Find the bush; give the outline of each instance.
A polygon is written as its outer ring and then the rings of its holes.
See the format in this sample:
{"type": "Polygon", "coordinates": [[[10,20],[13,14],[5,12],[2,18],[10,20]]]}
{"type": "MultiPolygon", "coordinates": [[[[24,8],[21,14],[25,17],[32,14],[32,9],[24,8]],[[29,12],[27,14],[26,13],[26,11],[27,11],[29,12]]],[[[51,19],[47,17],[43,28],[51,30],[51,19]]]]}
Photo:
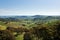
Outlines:
{"type": "Polygon", "coordinates": [[[0,40],[15,40],[15,37],[14,36],[10,31],[6,30],[0,30],[0,40]]]}

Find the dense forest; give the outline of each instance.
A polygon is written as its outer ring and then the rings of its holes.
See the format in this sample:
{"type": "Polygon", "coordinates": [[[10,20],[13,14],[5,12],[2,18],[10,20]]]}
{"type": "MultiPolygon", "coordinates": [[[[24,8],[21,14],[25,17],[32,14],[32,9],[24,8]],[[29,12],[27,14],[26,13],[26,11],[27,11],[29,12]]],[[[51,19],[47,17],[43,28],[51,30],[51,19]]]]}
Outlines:
{"type": "Polygon", "coordinates": [[[46,16],[40,15],[36,15],[34,16],[0,16],[0,40],[60,40],[60,16],[46,16]]]}

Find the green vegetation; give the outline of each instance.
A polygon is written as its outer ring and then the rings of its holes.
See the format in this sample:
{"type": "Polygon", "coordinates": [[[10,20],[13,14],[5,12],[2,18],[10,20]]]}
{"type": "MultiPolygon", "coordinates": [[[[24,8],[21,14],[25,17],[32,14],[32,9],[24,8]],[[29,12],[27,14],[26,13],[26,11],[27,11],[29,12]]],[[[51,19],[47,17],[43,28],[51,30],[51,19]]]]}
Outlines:
{"type": "Polygon", "coordinates": [[[18,35],[16,38],[16,40],[23,40],[23,38],[24,34],[20,34],[22,35],[18,35]]]}
{"type": "Polygon", "coordinates": [[[0,18],[0,40],[60,40],[60,17],[55,17],[57,16],[53,17],[55,16],[42,16],[36,15],[38,16],[30,16],[32,17],[28,16],[30,17],[24,16],[20,17],[22,16],[15,16],[13,17],[14,16],[5,18],[4,17],[0,18]]]}

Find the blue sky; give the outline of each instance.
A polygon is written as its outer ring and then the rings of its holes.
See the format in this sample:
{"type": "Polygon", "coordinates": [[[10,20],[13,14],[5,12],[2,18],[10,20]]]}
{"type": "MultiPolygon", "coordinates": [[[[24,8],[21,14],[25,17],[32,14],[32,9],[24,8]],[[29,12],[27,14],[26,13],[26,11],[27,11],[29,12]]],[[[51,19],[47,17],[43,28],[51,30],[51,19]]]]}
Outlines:
{"type": "Polygon", "coordinates": [[[6,15],[59,15],[60,17],[60,0],[0,0],[0,15],[3,15],[1,16],[6,15]]]}

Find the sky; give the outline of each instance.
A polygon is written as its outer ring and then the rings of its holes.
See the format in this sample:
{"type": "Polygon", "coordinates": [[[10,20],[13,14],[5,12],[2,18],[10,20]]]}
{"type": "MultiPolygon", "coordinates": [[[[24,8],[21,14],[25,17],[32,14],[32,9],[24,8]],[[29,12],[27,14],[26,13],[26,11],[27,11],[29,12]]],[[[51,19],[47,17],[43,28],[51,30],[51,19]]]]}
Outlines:
{"type": "Polygon", "coordinates": [[[0,0],[0,16],[4,16],[7,15],[5,16],[16,15],[29,15],[27,16],[34,15],[50,15],[54,16],[57,15],[58,16],[59,15],[60,17],[60,0],[0,0]]]}

